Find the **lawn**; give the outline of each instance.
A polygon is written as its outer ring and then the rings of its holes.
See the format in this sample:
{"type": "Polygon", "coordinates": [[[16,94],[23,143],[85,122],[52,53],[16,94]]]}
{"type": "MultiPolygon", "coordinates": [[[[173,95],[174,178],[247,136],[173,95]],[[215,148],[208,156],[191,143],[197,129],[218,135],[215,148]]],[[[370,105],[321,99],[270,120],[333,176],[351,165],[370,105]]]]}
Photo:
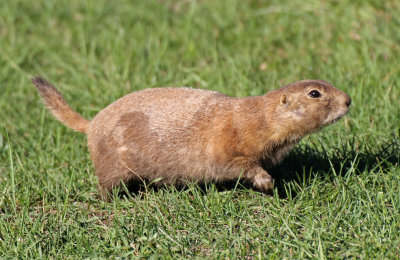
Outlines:
{"type": "Polygon", "coordinates": [[[7,258],[103,258],[112,256],[178,258],[305,258],[379,258],[396,259],[400,256],[400,2],[395,0],[291,1],[209,0],[83,1],[51,0],[36,1],[2,1],[0,15],[0,256],[7,258]],[[72,107],[88,118],[119,97],[136,90],[161,86],[189,86],[219,91],[234,96],[259,95],[299,79],[316,78],[328,81],[353,97],[350,113],[337,123],[303,139],[281,164],[269,170],[276,180],[275,196],[269,197],[235,183],[230,187],[189,185],[184,191],[172,187],[150,188],[105,202],[98,199],[97,180],[89,157],[85,136],[68,129],[52,117],[45,108],[29,79],[34,76],[42,76],[55,84],[72,107]]]}

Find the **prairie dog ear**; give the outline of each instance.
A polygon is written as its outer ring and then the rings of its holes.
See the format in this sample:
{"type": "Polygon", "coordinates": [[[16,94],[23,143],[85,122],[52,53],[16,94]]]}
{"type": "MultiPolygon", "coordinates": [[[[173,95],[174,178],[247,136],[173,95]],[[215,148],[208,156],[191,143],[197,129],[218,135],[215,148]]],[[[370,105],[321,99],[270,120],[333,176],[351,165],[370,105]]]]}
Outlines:
{"type": "Polygon", "coordinates": [[[284,106],[286,106],[290,104],[290,98],[284,93],[282,93],[280,97],[280,104],[284,106]]]}

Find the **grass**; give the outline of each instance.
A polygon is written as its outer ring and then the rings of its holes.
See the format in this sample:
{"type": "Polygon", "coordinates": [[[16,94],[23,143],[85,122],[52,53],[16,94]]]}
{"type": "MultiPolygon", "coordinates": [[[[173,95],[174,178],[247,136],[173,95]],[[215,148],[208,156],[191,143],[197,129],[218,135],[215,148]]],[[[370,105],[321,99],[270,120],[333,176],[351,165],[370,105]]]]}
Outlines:
{"type": "Polygon", "coordinates": [[[315,1],[260,1],[182,1],[54,1],[46,0],[34,2],[27,1],[4,1],[0,10],[0,255],[5,258],[103,258],[113,256],[125,257],[202,258],[366,258],[395,259],[400,257],[400,62],[400,5],[398,1],[315,1]],[[220,191],[214,184],[202,188],[194,184],[182,191],[169,187],[152,189],[107,203],[98,200],[97,183],[87,150],[85,136],[67,129],[49,115],[29,79],[37,75],[47,78],[57,86],[73,108],[89,118],[115,99],[135,90],[159,86],[189,86],[217,90],[233,96],[258,95],[288,83],[305,78],[320,78],[328,81],[350,94],[353,101],[350,113],[338,123],[304,139],[280,165],[269,170],[277,180],[274,197],[270,198],[240,186],[220,191]]]}

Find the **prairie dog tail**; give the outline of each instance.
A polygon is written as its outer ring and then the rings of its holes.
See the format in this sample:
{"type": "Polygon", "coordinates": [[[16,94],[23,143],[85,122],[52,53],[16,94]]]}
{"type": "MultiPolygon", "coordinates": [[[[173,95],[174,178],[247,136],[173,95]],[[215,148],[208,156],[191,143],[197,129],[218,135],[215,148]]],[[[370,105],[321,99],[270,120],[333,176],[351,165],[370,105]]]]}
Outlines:
{"type": "Polygon", "coordinates": [[[76,131],[86,133],[90,121],[84,118],[79,114],[72,109],[66,102],[58,90],[50,83],[40,77],[36,77],[31,79],[32,83],[36,86],[43,100],[47,107],[57,119],[69,127],[76,131]]]}

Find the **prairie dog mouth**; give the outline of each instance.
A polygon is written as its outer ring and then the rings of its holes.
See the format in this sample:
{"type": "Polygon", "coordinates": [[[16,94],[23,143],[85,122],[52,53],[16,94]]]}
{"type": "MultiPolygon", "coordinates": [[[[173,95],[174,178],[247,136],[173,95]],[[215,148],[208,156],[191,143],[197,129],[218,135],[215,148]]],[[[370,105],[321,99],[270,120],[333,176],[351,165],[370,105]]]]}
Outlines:
{"type": "Polygon", "coordinates": [[[329,117],[324,121],[324,125],[328,125],[333,124],[335,123],[348,113],[348,109],[344,110],[346,111],[341,111],[337,114],[329,117]]]}
{"type": "Polygon", "coordinates": [[[327,123],[327,125],[333,124],[340,120],[343,116],[339,116],[341,117],[336,117],[338,118],[334,119],[327,123]]]}

